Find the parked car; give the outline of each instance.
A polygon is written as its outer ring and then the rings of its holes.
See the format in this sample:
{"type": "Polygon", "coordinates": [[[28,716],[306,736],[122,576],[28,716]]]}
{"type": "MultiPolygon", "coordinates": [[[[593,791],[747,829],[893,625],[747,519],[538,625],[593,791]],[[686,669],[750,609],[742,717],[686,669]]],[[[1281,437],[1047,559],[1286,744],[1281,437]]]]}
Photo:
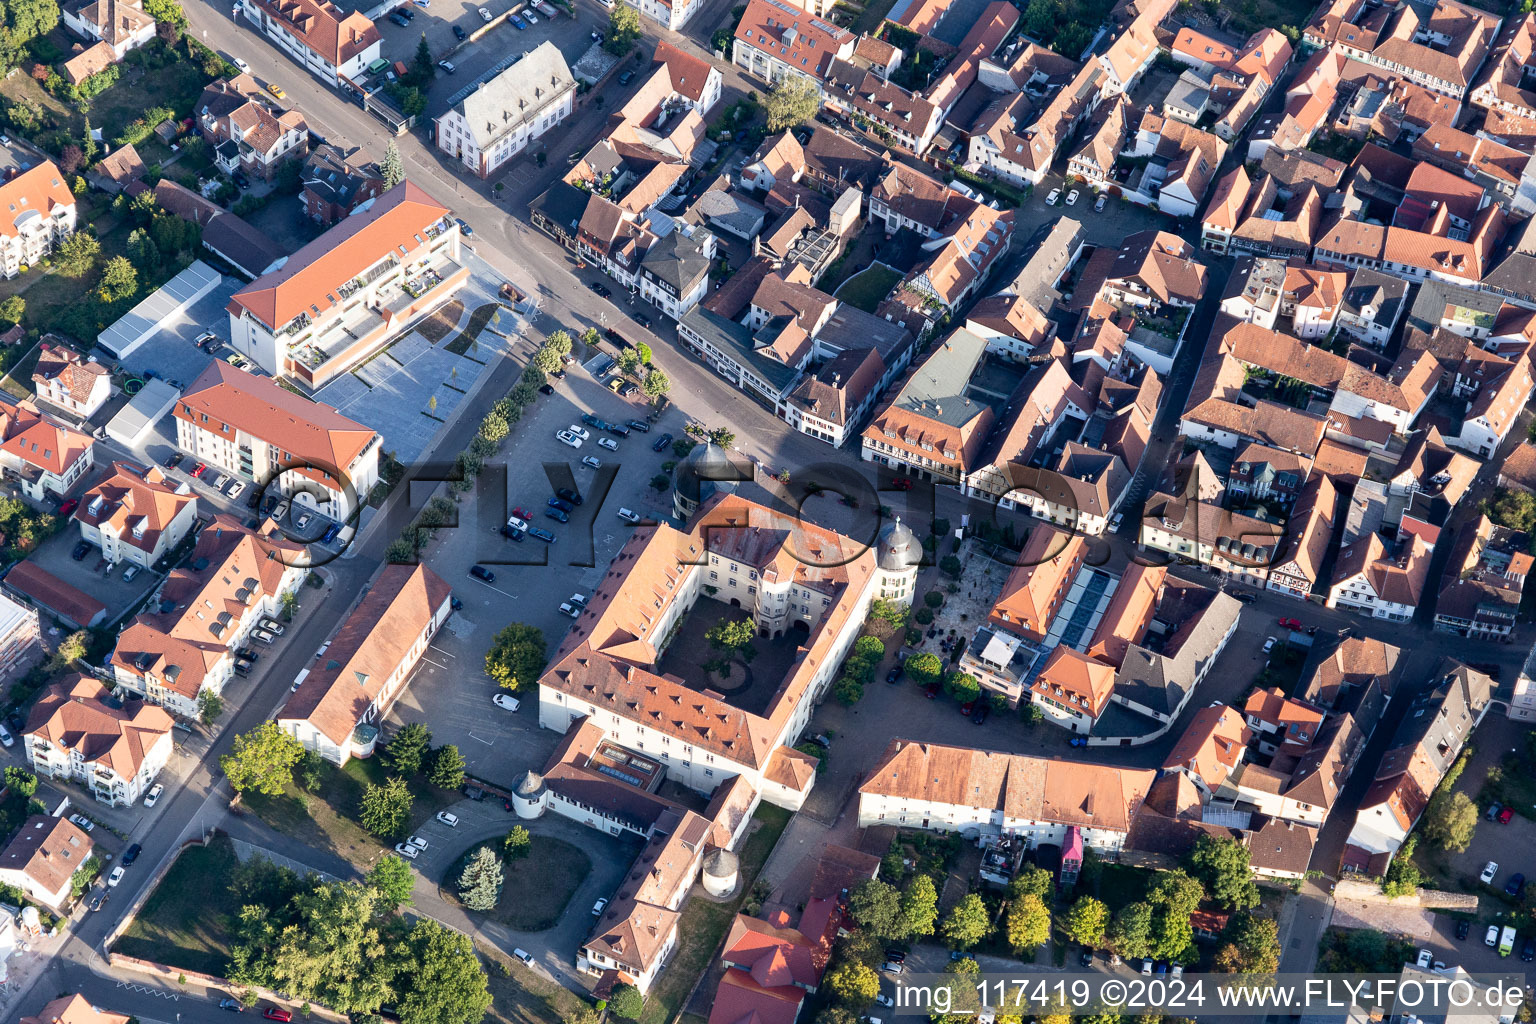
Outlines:
{"type": "Polygon", "coordinates": [[[1065,201],[1066,205],[1071,206],[1075,205],[1080,196],[1080,191],[1077,189],[1072,189],[1068,194],[1065,201]]]}
{"type": "Polygon", "coordinates": [[[1267,637],[1262,649],[1263,653],[1267,654],[1271,652],[1277,643],[1276,637],[1271,636],[1267,637]]]}
{"type": "MultiPolygon", "coordinates": [[[[1045,202],[1049,206],[1053,206],[1057,204],[1061,196],[1061,188],[1053,188],[1048,195],[1045,202]]],[[[1143,973],[1151,973],[1149,971],[1143,973]]]]}
{"type": "Polygon", "coordinates": [[[131,582],[142,570],[140,566],[131,563],[125,570],[122,577],[124,582],[131,582]]]}
{"type": "Polygon", "coordinates": [[[1416,966],[1423,969],[1431,967],[1433,961],[1433,957],[1431,951],[1422,947],[1418,952],[1416,962],[1416,966]]]}
{"type": "Polygon", "coordinates": [[[569,603],[565,602],[560,605],[559,610],[562,614],[573,619],[579,618],[581,612],[580,608],[569,603]]]}
{"type": "Polygon", "coordinates": [[[1485,865],[1480,876],[1480,881],[1484,884],[1491,884],[1497,873],[1499,866],[1497,862],[1489,861],[1485,865]]]}
{"type": "Polygon", "coordinates": [[[477,8],[477,13],[481,16],[482,20],[488,23],[494,19],[490,11],[484,7],[477,8]]]}
{"type": "Polygon", "coordinates": [[[83,815],[78,813],[70,816],[68,820],[84,831],[88,833],[92,832],[95,827],[95,823],[83,815]]]}
{"type": "Polygon", "coordinates": [[[570,447],[578,449],[582,446],[582,439],[576,436],[567,430],[557,431],[555,435],[558,440],[570,447]]]}
{"type": "Polygon", "coordinates": [[[1277,624],[1283,628],[1294,630],[1301,630],[1303,627],[1301,622],[1294,618],[1280,618],[1277,624]]]}
{"type": "Polygon", "coordinates": [[[115,888],[122,880],[126,872],[126,868],[120,864],[111,871],[107,878],[106,882],[107,888],[115,888]]]}
{"type": "Polygon", "coordinates": [[[596,443],[601,447],[607,450],[614,451],[618,451],[618,443],[609,437],[599,437],[596,443]]]}
{"type": "Polygon", "coordinates": [[[74,547],[71,554],[72,559],[76,561],[80,561],[84,559],[91,549],[91,545],[87,542],[82,540],[77,543],[74,547]]]}
{"type": "Polygon", "coordinates": [[[633,80],[634,72],[630,71],[624,71],[619,77],[618,81],[621,86],[626,86],[633,80]]]}
{"type": "Polygon", "coordinates": [[[556,539],[555,535],[548,531],[541,528],[530,526],[527,532],[531,536],[548,543],[553,543],[556,539]]]}
{"type": "Polygon", "coordinates": [[[632,419],[627,421],[625,425],[634,430],[643,433],[648,433],[651,429],[649,424],[642,420],[632,419]]]}
{"type": "Polygon", "coordinates": [[[514,14],[509,19],[511,23],[517,30],[522,31],[528,28],[526,24],[518,15],[514,14]]]}
{"type": "Polygon", "coordinates": [[[989,703],[985,701],[980,701],[971,717],[974,724],[979,725],[984,724],[989,716],[991,708],[989,703]]]}
{"type": "Polygon", "coordinates": [[[1525,882],[1525,876],[1521,873],[1516,873],[1509,879],[1504,888],[1504,893],[1518,900],[1523,899],[1523,893],[1525,882]]]}
{"type": "Polygon", "coordinates": [[[443,824],[449,827],[456,828],[459,823],[459,819],[457,815],[447,811],[441,811],[436,814],[436,819],[443,824]]]}
{"type": "Polygon", "coordinates": [[[274,83],[270,83],[265,87],[271,95],[280,100],[286,99],[286,93],[281,87],[274,83]]]}
{"type": "Polygon", "coordinates": [[[520,948],[515,948],[513,952],[513,956],[528,967],[533,967],[535,962],[532,956],[520,948]]]}
{"type": "Polygon", "coordinates": [[[674,438],[672,434],[668,433],[663,433],[652,445],[653,452],[661,452],[673,443],[674,438]]]}
{"type": "Polygon", "coordinates": [[[121,865],[128,866],[135,862],[142,851],[142,846],[138,843],[132,843],[124,852],[121,857],[121,865]]]}
{"type": "Polygon", "coordinates": [[[514,697],[509,694],[502,693],[498,693],[493,696],[493,703],[497,706],[509,712],[517,712],[520,707],[520,702],[514,697]]]}
{"type": "Polygon", "coordinates": [[[456,67],[449,61],[444,59],[438,61],[437,65],[449,74],[456,74],[456,67]]]}
{"type": "Polygon", "coordinates": [[[283,635],[284,631],[284,627],[281,623],[274,619],[269,617],[262,617],[259,621],[259,626],[276,635],[283,635]]]}
{"type": "Polygon", "coordinates": [[[1509,824],[1514,815],[1513,808],[1506,806],[1499,813],[1497,820],[1500,824],[1509,824]]]}
{"type": "Polygon", "coordinates": [[[1102,212],[1106,204],[1108,194],[1100,193],[1095,203],[1093,208],[1096,213],[1102,212]]]}
{"type": "Polygon", "coordinates": [[[1485,945],[1491,948],[1497,946],[1500,934],[1500,928],[1496,925],[1490,925],[1485,934],[1485,945]]]}
{"type": "Polygon", "coordinates": [[[268,1006],[261,1015],[265,1019],[287,1023],[293,1020],[291,1011],[283,1008],[272,1006],[268,1006]]]}
{"type": "Polygon", "coordinates": [[[495,576],[493,572],[480,565],[476,564],[471,566],[469,570],[470,575],[488,584],[495,582],[495,576]]]}
{"type": "Polygon", "coordinates": [[[467,38],[467,34],[459,25],[454,25],[452,28],[453,33],[457,41],[463,41],[467,38]]]}
{"type": "Polygon", "coordinates": [[[163,784],[156,783],[147,793],[143,801],[143,805],[148,808],[153,807],[164,790],[163,784]]]}
{"type": "Polygon", "coordinates": [[[254,639],[261,643],[269,646],[275,643],[276,637],[275,635],[266,630],[258,628],[254,630],[251,635],[254,639]]]}
{"type": "Polygon", "coordinates": [[[251,69],[248,63],[243,58],[237,57],[233,57],[232,62],[243,74],[250,74],[251,69]]]}
{"type": "Polygon", "coordinates": [[[558,488],[555,493],[557,497],[576,506],[583,504],[583,499],[580,493],[571,488],[558,488]]]}
{"type": "Polygon", "coordinates": [[[621,507],[616,514],[623,521],[631,523],[639,523],[642,519],[637,513],[625,507],[621,507]]]}
{"type": "Polygon", "coordinates": [[[234,1012],[243,1012],[243,1004],[233,998],[225,998],[220,1001],[218,1005],[220,1009],[228,1010],[234,1012]]]}
{"type": "Polygon", "coordinates": [[[546,517],[550,518],[562,523],[569,523],[569,514],[559,508],[551,507],[545,510],[546,517]]]}
{"type": "Polygon", "coordinates": [[[593,904],[592,913],[593,916],[601,916],[609,901],[607,898],[600,898],[593,904]]]}
{"type": "Polygon", "coordinates": [[[414,834],[405,839],[406,844],[415,848],[419,851],[424,851],[428,848],[429,844],[427,840],[419,835],[414,834]]]}
{"type": "Polygon", "coordinates": [[[632,319],[643,327],[649,329],[652,323],[648,316],[639,311],[635,311],[630,314],[631,319],[632,319]]]}
{"type": "Polygon", "coordinates": [[[1466,919],[1461,919],[1457,921],[1456,934],[1457,940],[1465,940],[1469,935],[1471,926],[1471,922],[1466,919]]]}
{"type": "Polygon", "coordinates": [[[582,427],[574,424],[566,428],[568,432],[584,441],[590,439],[590,432],[582,427]]]}
{"type": "Polygon", "coordinates": [[[1503,806],[1500,802],[1495,801],[1489,807],[1485,814],[1486,819],[1490,821],[1496,820],[1503,806]]]}

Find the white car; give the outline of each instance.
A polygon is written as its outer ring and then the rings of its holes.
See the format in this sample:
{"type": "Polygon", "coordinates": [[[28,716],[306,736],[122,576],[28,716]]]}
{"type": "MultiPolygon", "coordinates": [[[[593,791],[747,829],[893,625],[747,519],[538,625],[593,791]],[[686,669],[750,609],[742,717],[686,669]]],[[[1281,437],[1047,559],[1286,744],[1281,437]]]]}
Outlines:
{"type": "Polygon", "coordinates": [[[599,459],[593,456],[586,456],[581,459],[582,464],[595,470],[601,468],[601,463],[599,459]]]}
{"type": "Polygon", "coordinates": [[[1046,198],[1046,203],[1048,206],[1052,206],[1056,205],[1060,198],[1061,194],[1061,190],[1058,188],[1053,188],[1046,198]]]}
{"type": "Polygon", "coordinates": [[[418,835],[413,834],[406,839],[405,845],[412,847],[419,851],[425,851],[428,847],[428,841],[418,835]]]}
{"type": "Polygon", "coordinates": [[[440,822],[452,828],[456,828],[460,819],[455,815],[447,811],[441,811],[436,814],[436,819],[440,822]]]}
{"type": "Polygon", "coordinates": [[[621,520],[631,523],[639,523],[642,519],[637,513],[625,507],[622,507],[617,510],[617,515],[621,520]]]}
{"type": "Polygon", "coordinates": [[[579,449],[582,445],[582,439],[565,430],[556,432],[555,437],[563,443],[573,448],[579,449]]]}
{"type": "Polygon", "coordinates": [[[618,445],[612,438],[606,437],[601,437],[596,441],[599,446],[611,451],[618,451],[618,445]]]}
{"type": "Polygon", "coordinates": [[[401,843],[396,845],[394,849],[397,854],[407,859],[412,860],[416,859],[421,851],[418,848],[405,843],[401,843]]]}
{"type": "Polygon", "coordinates": [[[1496,925],[1490,925],[1485,935],[1485,945],[1491,948],[1497,946],[1501,929],[1496,925]]]}
{"type": "Polygon", "coordinates": [[[72,814],[68,820],[84,831],[88,833],[92,832],[95,827],[95,823],[81,814],[72,814]]]}
{"type": "Polygon", "coordinates": [[[538,19],[531,10],[526,9],[521,13],[521,17],[530,25],[534,25],[538,24],[538,19]]]}
{"type": "Polygon", "coordinates": [[[567,428],[568,432],[584,441],[589,439],[590,435],[589,431],[582,427],[574,424],[567,428]]]}
{"type": "Polygon", "coordinates": [[[1266,639],[1262,649],[1265,654],[1271,653],[1277,642],[1276,637],[1271,636],[1266,639]]]}
{"type": "Polygon", "coordinates": [[[1065,201],[1066,205],[1070,206],[1075,205],[1080,195],[1079,190],[1073,189],[1068,194],[1065,201]]]}
{"type": "Polygon", "coordinates": [[[504,693],[498,693],[493,696],[493,703],[497,706],[502,708],[510,712],[517,712],[520,707],[520,703],[516,698],[504,693]]]}
{"type": "Polygon", "coordinates": [[[237,499],[244,493],[246,486],[245,481],[236,480],[231,484],[227,486],[226,493],[229,499],[233,500],[237,499]]]}
{"type": "Polygon", "coordinates": [[[579,618],[581,609],[567,602],[560,605],[560,612],[570,618],[574,619],[579,618]]]}
{"type": "Polygon", "coordinates": [[[108,888],[116,887],[122,880],[126,871],[125,867],[119,865],[112,870],[107,879],[106,884],[108,888]]]}
{"type": "Polygon", "coordinates": [[[601,916],[609,901],[607,898],[600,898],[593,904],[592,913],[593,916],[601,916]]]}
{"type": "Polygon", "coordinates": [[[312,520],[311,514],[305,513],[297,517],[294,523],[295,529],[300,530],[304,530],[312,520]]]}
{"type": "Polygon", "coordinates": [[[889,1008],[895,1007],[894,1000],[890,996],[882,994],[877,994],[876,999],[877,1004],[889,1008]]]}
{"type": "Polygon", "coordinates": [[[476,11],[486,23],[493,21],[493,16],[489,10],[483,7],[479,7],[476,11]]]}
{"type": "Polygon", "coordinates": [[[7,748],[13,746],[15,742],[14,737],[4,725],[0,725],[0,744],[7,748]]]}
{"type": "Polygon", "coordinates": [[[449,74],[452,74],[456,73],[456,66],[446,59],[437,61],[439,67],[449,74]]]}
{"type": "Polygon", "coordinates": [[[1484,884],[1491,884],[1497,873],[1499,868],[1498,862],[1488,861],[1480,875],[1480,881],[1484,884]]]}
{"type": "Polygon", "coordinates": [[[1433,956],[1430,950],[1422,948],[1418,951],[1416,962],[1416,966],[1422,969],[1430,968],[1433,962],[1433,956]]]}
{"type": "Polygon", "coordinates": [[[243,73],[248,74],[251,72],[250,65],[244,59],[237,57],[233,58],[233,63],[238,70],[243,73]]]}
{"type": "Polygon", "coordinates": [[[522,531],[526,531],[529,524],[525,521],[515,516],[509,516],[507,523],[507,527],[513,530],[522,531]]]}
{"type": "Polygon", "coordinates": [[[533,967],[535,962],[532,956],[520,948],[515,948],[513,952],[514,957],[528,967],[533,967]]]}
{"type": "Polygon", "coordinates": [[[146,808],[153,807],[163,792],[164,785],[156,783],[148,792],[143,801],[143,804],[146,808]]]}

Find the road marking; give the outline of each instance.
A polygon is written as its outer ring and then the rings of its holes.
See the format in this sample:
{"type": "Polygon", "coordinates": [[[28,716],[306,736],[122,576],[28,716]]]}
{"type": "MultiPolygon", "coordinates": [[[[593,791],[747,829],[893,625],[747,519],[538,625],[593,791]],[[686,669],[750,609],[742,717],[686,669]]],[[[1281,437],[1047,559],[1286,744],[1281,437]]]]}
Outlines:
{"type": "Polygon", "coordinates": [[[474,734],[471,730],[466,733],[473,739],[486,745],[493,745],[493,740],[482,739],[474,734]]]}
{"type": "Polygon", "coordinates": [[[424,656],[420,660],[436,667],[441,668],[446,668],[446,665],[436,662],[424,656]]]}
{"type": "Polygon", "coordinates": [[[142,993],[177,1002],[181,997],[179,993],[165,991],[140,984],[117,981],[117,987],[131,991],[142,993]]]}
{"type": "Polygon", "coordinates": [[[436,645],[429,645],[430,649],[449,658],[456,658],[456,655],[436,645]]]}

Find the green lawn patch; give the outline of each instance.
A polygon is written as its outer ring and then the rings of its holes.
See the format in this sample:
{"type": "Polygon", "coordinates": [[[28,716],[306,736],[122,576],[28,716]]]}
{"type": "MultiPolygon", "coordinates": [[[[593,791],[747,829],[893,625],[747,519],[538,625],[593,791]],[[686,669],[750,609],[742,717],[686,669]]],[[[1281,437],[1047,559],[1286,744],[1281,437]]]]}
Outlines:
{"type": "Polygon", "coordinates": [[[880,302],[888,296],[892,288],[902,280],[902,275],[890,267],[879,264],[874,264],[845,281],[838,289],[835,297],[867,313],[873,313],[880,302]]]}
{"type": "Polygon", "coordinates": [[[1091,869],[1084,869],[1085,883],[1079,886],[1084,892],[1095,896],[1106,904],[1112,914],[1129,904],[1144,900],[1154,873],[1146,869],[1101,861],[1094,864],[1091,869]]]}
{"type": "MultiPolygon", "coordinates": [[[[532,834],[528,857],[513,861],[503,861],[504,880],[500,899],[490,912],[466,911],[499,922],[514,930],[534,932],[551,928],[558,922],[577,887],[590,872],[591,862],[586,853],[574,845],[555,838],[532,834]]],[[[470,858],[481,848],[490,848],[499,855],[503,845],[499,838],[475,844],[464,852],[444,874],[439,888],[445,898],[457,902],[459,879],[470,858]]]]}
{"type": "MultiPolygon", "coordinates": [[[[275,830],[313,846],[330,851],[365,871],[376,861],[382,848],[391,848],[395,841],[377,838],[362,828],[359,818],[364,784],[384,785],[390,774],[378,758],[351,759],[343,769],[325,763],[318,790],[312,794],[291,783],[280,797],[267,797],[250,793],[242,797],[243,804],[275,830]]],[[[410,830],[459,799],[458,792],[437,789],[418,776],[407,780],[415,800],[410,830]]]]}
{"type": "Polygon", "coordinates": [[[228,883],[238,862],[230,841],[221,835],[205,847],[191,846],[180,854],[125,933],[113,945],[114,952],[187,970],[222,976],[227,968],[232,917],[239,912],[228,883]]]}
{"type": "Polygon", "coordinates": [[[488,1024],[549,1024],[566,1019],[588,1002],[562,985],[529,969],[495,948],[479,944],[478,950],[487,962],[488,988],[494,999],[485,1019],[488,1024]]]}
{"type": "MultiPolygon", "coordinates": [[[[81,296],[95,288],[103,266],[116,255],[125,255],[127,239],[133,228],[131,223],[120,223],[109,217],[102,222],[109,228],[98,236],[102,249],[94,268],[82,277],[74,278],[66,277],[39,266],[9,280],[0,280],[0,300],[19,293],[25,301],[26,307],[22,322],[24,326],[41,331],[56,329],[60,314],[64,311],[80,305],[81,296]]],[[[74,339],[82,343],[94,342],[94,336],[74,339]]],[[[30,384],[30,371],[25,379],[24,388],[30,384]]]]}
{"type": "Polygon", "coordinates": [[[740,851],[740,881],[735,899],[723,904],[697,898],[687,900],[678,927],[678,946],[669,965],[661,974],[647,996],[640,1024],[667,1024],[677,1016],[687,998],[714,958],[734,917],[750,891],[757,876],[791,817],[791,812],[762,802],[753,816],[760,825],[745,841],[740,851]]]}
{"type": "Polygon", "coordinates": [[[499,303],[485,303],[474,310],[466,327],[457,337],[446,346],[446,350],[456,355],[464,356],[475,343],[479,335],[501,307],[499,303]]]}

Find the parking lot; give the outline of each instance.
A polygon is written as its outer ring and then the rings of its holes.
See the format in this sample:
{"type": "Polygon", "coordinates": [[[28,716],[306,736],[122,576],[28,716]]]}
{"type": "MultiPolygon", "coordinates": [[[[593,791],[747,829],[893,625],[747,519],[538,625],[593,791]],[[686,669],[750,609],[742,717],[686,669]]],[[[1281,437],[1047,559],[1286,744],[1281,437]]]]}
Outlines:
{"type": "Polygon", "coordinates": [[[448,98],[510,55],[533,49],[546,40],[553,41],[571,65],[593,44],[590,33],[606,31],[607,19],[579,6],[574,19],[561,12],[555,19],[535,12],[536,25],[526,23],[527,4],[495,0],[432,0],[425,9],[415,4],[403,4],[414,16],[405,28],[382,16],[375,21],[382,38],[382,53],[387,58],[409,64],[416,53],[420,38],[424,35],[435,60],[446,59],[456,68],[452,75],[440,71],[430,90],[429,115],[446,109],[448,98]],[[468,37],[487,24],[478,11],[483,7],[497,21],[482,37],[471,41],[468,37]],[[520,30],[503,14],[510,10],[518,12],[526,27],[520,30]],[[456,25],[467,38],[460,42],[453,32],[456,25]]]}
{"type": "Polygon", "coordinates": [[[153,571],[141,571],[130,581],[124,581],[122,566],[111,572],[99,548],[92,545],[82,559],[77,561],[72,556],[73,549],[81,540],[78,527],[71,524],[40,545],[27,559],[74,588],[95,598],[106,606],[106,621],[111,622],[149,594],[160,582],[161,576],[153,571]]]}
{"type": "Polygon", "coordinates": [[[670,496],[649,488],[649,481],[674,454],[652,452],[651,445],[664,431],[682,437],[683,416],[672,410],[647,434],[633,432],[614,453],[596,446],[597,432],[577,451],[554,439],[555,432],[578,422],[586,411],[612,422],[644,417],[644,406],[613,395],[576,365],[552,396],[541,397],[518,424],[503,457],[480,474],[483,485],[463,498],[457,529],[444,530],[424,554],[426,564],[451,583],[464,604],[435,639],[416,677],[391,714],[391,722],[426,721],[436,743],[457,743],[473,775],[510,787],[525,770],[541,768],[560,737],[538,727],[535,690],[518,695],[524,706],[514,715],[490,704],[497,687],[483,672],[484,654],[494,633],[514,620],[543,630],[552,655],[571,622],[558,608],[572,593],[590,594],[633,527],[616,517],[617,508],[627,507],[654,521],[670,513],[670,496]],[[531,525],[556,535],[551,545],[529,536],[515,543],[498,532],[510,510],[521,505],[533,514],[531,525]],[[545,517],[546,502],[557,486],[572,486],[585,498],[566,524],[545,517]],[[489,582],[468,576],[470,566],[484,565],[495,577],[489,582]],[[582,466],[579,459],[590,453],[600,458],[600,471],[582,466]],[[504,495],[496,477],[504,471],[504,495]]]}

